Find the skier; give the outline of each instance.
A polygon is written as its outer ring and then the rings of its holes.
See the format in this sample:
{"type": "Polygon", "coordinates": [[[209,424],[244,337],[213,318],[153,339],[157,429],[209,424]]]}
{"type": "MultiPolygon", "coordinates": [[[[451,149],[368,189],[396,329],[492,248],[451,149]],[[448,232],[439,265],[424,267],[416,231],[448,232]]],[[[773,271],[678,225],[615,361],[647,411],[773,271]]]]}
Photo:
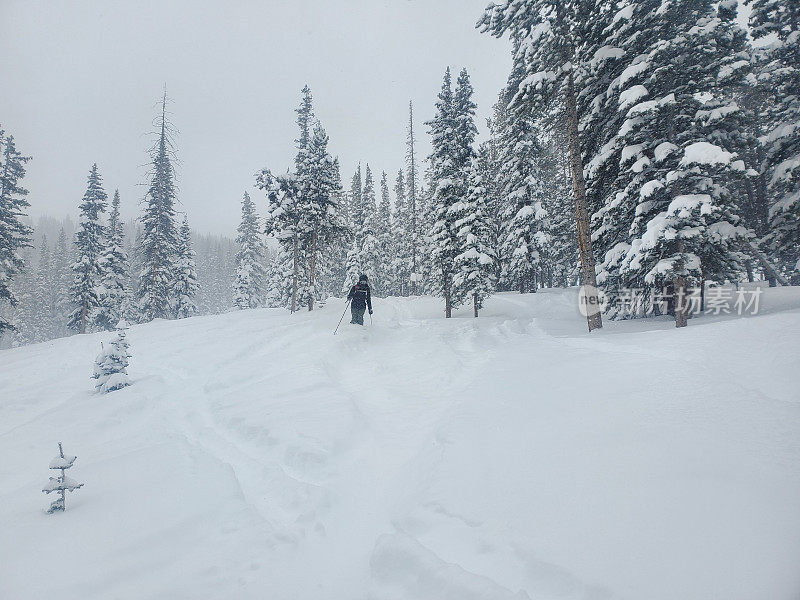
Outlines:
{"type": "Polygon", "coordinates": [[[351,313],[352,317],[350,323],[355,324],[364,325],[363,321],[365,309],[369,309],[369,314],[372,316],[371,293],[366,274],[361,274],[359,278],[358,283],[351,288],[348,295],[348,300],[352,300],[351,305],[351,313]]]}

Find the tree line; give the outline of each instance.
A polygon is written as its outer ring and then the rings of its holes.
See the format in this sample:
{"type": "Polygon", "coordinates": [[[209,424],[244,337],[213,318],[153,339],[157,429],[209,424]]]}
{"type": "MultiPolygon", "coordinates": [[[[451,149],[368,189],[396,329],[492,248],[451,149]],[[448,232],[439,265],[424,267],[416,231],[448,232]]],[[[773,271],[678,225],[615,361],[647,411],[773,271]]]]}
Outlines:
{"type": "MultiPolygon", "coordinates": [[[[311,89],[304,87],[297,113],[298,134],[293,167],[282,173],[266,167],[256,174],[256,186],[265,193],[266,209],[260,218],[255,201],[245,192],[230,276],[230,305],[241,309],[268,306],[309,310],[349,287],[361,272],[367,274],[377,295],[435,294],[443,298],[445,317],[464,304],[477,316],[485,298],[496,291],[534,292],[543,287],[585,284],[590,295],[599,287],[608,299],[605,315],[615,318],[645,316],[643,312],[620,310],[621,300],[630,289],[668,297],[664,311],[674,314],[678,327],[688,322],[687,296],[710,285],[766,278],[771,284],[797,282],[800,274],[800,7],[777,0],[749,0],[751,39],[738,22],[735,0],[506,0],[488,7],[476,25],[484,33],[512,40],[512,68],[486,123],[487,139],[477,144],[476,107],[469,75],[463,68],[455,78],[448,67],[427,126],[433,151],[422,161],[417,154],[413,106],[409,105],[405,163],[392,178],[360,163],[345,189],[338,159],[328,152],[329,137],[314,113],[311,89]],[[267,238],[278,245],[273,257],[267,249],[267,238]]],[[[183,317],[196,313],[197,279],[187,224],[176,224],[174,177],[164,102],[143,219],[139,275],[125,290],[125,259],[114,227],[114,200],[108,223],[100,223],[107,201],[95,167],[82,203],[71,297],[73,330],[108,326],[121,312],[131,311],[130,321],[183,317]]],[[[20,182],[26,161],[9,136],[0,136],[3,145],[2,230],[0,300],[12,301],[9,282],[23,267],[17,251],[31,235],[19,218],[28,204],[20,182]]],[[[588,315],[589,330],[603,326],[599,311],[588,315]]]]}

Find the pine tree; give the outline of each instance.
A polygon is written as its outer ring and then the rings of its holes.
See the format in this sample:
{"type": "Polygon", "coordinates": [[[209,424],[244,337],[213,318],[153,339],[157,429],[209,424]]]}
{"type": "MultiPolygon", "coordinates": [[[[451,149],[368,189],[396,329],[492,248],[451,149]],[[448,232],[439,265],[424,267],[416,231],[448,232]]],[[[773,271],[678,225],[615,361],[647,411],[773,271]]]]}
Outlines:
{"type": "Polygon", "coordinates": [[[238,309],[256,308],[262,305],[264,300],[266,281],[266,273],[264,265],[264,248],[255,205],[245,191],[242,203],[242,217],[238,230],[238,235],[236,239],[239,249],[236,255],[236,274],[234,303],[238,309]]]}
{"type": "MultiPolygon", "coordinates": [[[[25,173],[25,164],[31,159],[22,155],[16,148],[13,136],[7,136],[0,127],[0,308],[6,303],[11,306],[17,305],[11,286],[12,279],[23,269],[24,263],[20,255],[21,250],[29,246],[32,230],[20,220],[25,216],[25,210],[29,205],[26,199],[28,191],[20,185],[25,173]]],[[[0,335],[12,328],[11,323],[0,314],[0,335]]]]}
{"type": "MultiPolygon", "coordinates": [[[[545,264],[545,249],[551,244],[548,229],[548,216],[544,206],[545,189],[543,185],[542,145],[539,130],[529,111],[524,108],[520,108],[503,121],[504,128],[500,133],[500,176],[502,183],[502,193],[507,202],[503,210],[504,221],[502,251],[507,260],[503,276],[508,286],[514,286],[521,292],[536,292],[538,274],[545,264]]],[[[510,76],[507,89],[511,91],[505,100],[509,105],[520,88],[524,75],[524,69],[515,52],[515,66],[510,76]]]]}
{"type": "MultiPolygon", "coordinates": [[[[295,173],[276,177],[266,168],[257,177],[257,185],[267,192],[269,205],[266,217],[266,233],[277,238],[284,252],[292,255],[292,290],[290,306],[293,313],[301,304],[313,310],[315,301],[322,298],[324,291],[324,276],[326,271],[327,253],[336,251],[338,238],[348,233],[346,219],[339,214],[339,201],[342,195],[338,163],[328,152],[328,136],[319,121],[312,128],[313,112],[311,92],[306,85],[303,90],[303,98],[297,111],[300,136],[296,141],[298,152],[295,159],[295,173]]],[[[270,294],[271,298],[282,297],[282,293],[270,294]]],[[[270,276],[271,286],[275,280],[270,276]]]]}
{"type": "Polygon", "coordinates": [[[175,263],[178,240],[175,219],[175,204],[176,200],[175,173],[170,156],[172,151],[171,130],[166,117],[166,92],[162,101],[158,140],[151,153],[151,182],[145,198],[145,211],[141,218],[142,230],[142,268],[137,292],[138,311],[142,320],[147,321],[157,318],[170,318],[174,313],[172,309],[173,300],[172,293],[175,276],[175,263]]]}
{"type": "Polygon", "coordinates": [[[363,185],[361,213],[363,220],[361,231],[361,242],[359,260],[359,272],[368,276],[374,294],[382,293],[381,257],[382,253],[374,182],[369,164],[365,168],[364,187],[363,185]]]}
{"type": "Polygon", "coordinates": [[[422,284],[422,262],[423,232],[427,229],[422,227],[423,206],[419,200],[419,192],[418,173],[416,160],[415,147],[416,140],[414,134],[413,103],[409,100],[409,121],[407,137],[407,148],[406,157],[407,167],[406,190],[408,202],[407,233],[406,239],[410,252],[410,262],[409,266],[410,274],[411,295],[416,295],[421,292],[422,284]]]}
{"type": "Polygon", "coordinates": [[[128,287],[130,276],[128,266],[128,259],[124,244],[124,226],[120,217],[120,198],[119,191],[115,190],[109,222],[106,228],[105,247],[100,258],[100,267],[102,275],[102,291],[100,297],[100,307],[95,321],[100,328],[110,330],[122,319],[127,317],[130,296],[128,287]]]}
{"type": "MultiPolygon", "coordinates": [[[[619,283],[625,287],[644,288],[656,293],[665,288],[671,289],[677,299],[685,298],[691,288],[705,281],[735,281],[742,270],[740,248],[747,233],[736,214],[731,182],[735,172],[744,172],[744,164],[731,152],[709,141],[709,123],[703,119],[702,95],[713,95],[724,67],[724,62],[714,60],[716,28],[720,25],[711,2],[699,1],[662,5],[658,11],[641,15],[642,23],[651,18],[649,29],[658,33],[646,49],[645,59],[633,58],[634,71],[625,83],[621,96],[638,85],[645,85],[649,99],[637,98],[628,109],[618,136],[622,151],[616,193],[608,218],[629,225],[627,242],[618,243],[607,254],[605,264],[617,268],[619,283]]],[[[720,116],[711,123],[714,131],[723,131],[725,119],[736,117],[736,111],[718,111],[720,116]]],[[[686,326],[688,316],[686,302],[679,302],[675,311],[677,327],[686,326]]]]}
{"type": "Polygon", "coordinates": [[[53,284],[55,292],[55,336],[67,335],[67,325],[71,311],[70,290],[73,277],[71,266],[72,262],[70,250],[68,246],[66,231],[61,227],[55,249],[53,265],[53,284]]]}
{"type": "Polygon", "coordinates": [[[394,186],[395,200],[395,206],[392,224],[392,246],[393,250],[390,256],[392,277],[396,294],[400,296],[408,296],[411,290],[410,281],[413,260],[412,259],[411,247],[409,243],[411,227],[409,213],[410,211],[406,192],[406,188],[403,170],[398,171],[394,186]]]}
{"type": "Polygon", "coordinates": [[[395,277],[392,267],[392,260],[395,255],[392,216],[387,176],[384,170],[381,175],[381,197],[376,214],[376,236],[380,245],[380,249],[378,261],[376,268],[378,272],[377,280],[381,285],[381,292],[387,296],[393,294],[396,288],[395,277]]]}
{"type": "Polygon", "coordinates": [[[317,123],[314,128],[307,151],[302,184],[300,209],[302,214],[302,243],[307,266],[308,279],[307,284],[307,305],[309,310],[313,310],[315,298],[321,297],[323,289],[319,286],[320,264],[324,253],[336,239],[346,234],[348,230],[345,220],[340,216],[338,201],[341,193],[336,162],[328,152],[328,136],[321,124],[317,123]]]}
{"type": "Polygon", "coordinates": [[[127,372],[130,357],[129,346],[126,336],[127,323],[123,320],[116,325],[116,334],[107,345],[101,345],[101,351],[96,358],[92,378],[97,379],[96,390],[101,393],[107,393],[131,385],[127,372]]]}
{"type": "Polygon", "coordinates": [[[178,235],[174,265],[175,279],[172,294],[174,305],[173,309],[175,318],[181,319],[193,316],[197,313],[197,306],[195,300],[199,289],[196,272],[195,253],[192,247],[191,234],[187,218],[185,214],[178,235]]]}
{"type": "Polygon", "coordinates": [[[764,58],[759,65],[758,79],[767,91],[766,119],[769,123],[765,137],[765,154],[761,170],[766,177],[769,194],[774,200],[769,212],[770,231],[764,238],[765,245],[779,262],[784,273],[792,273],[795,279],[800,280],[800,91],[800,7],[796,1],[774,0],[746,0],[752,7],[750,21],[752,36],[758,40],[775,38],[764,50],[764,58]]]}
{"type": "Polygon", "coordinates": [[[71,268],[74,274],[70,294],[72,310],[67,326],[83,335],[95,324],[96,316],[101,304],[102,274],[100,263],[105,234],[100,215],[106,212],[107,195],[103,189],[101,178],[95,163],[89,173],[87,189],[80,205],[80,226],[75,238],[76,259],[71,268]]]}
{"type": "Polygon", "coordinates": [[[454,224],[456,228],[461,252],[455,257],[454,264],[455,274],[453,280],[454,296],[472,299],[474,317],[478,317],[478,312],[486,298],[492,293],[494,286],[492,271],[494,260],[491,249],[487,243],[489,235],[486,211],[486,197],[487,191],[481,170],[473,167],[469,179],[469,193],[465,201],[453,208],[460,217],[454,224]]]}
{"type": "MultiPolygon", "coordinates": [[[[523,65],[526,73],[514,98],[515,105],[529,106],[529,110],[543,112],[546,107],[554,102],[558,93],[563,93],[563,101],[575,205],[576,222],[582,269],[583,282],[587,290],[587,302],[599,306],[596,292],[592,291],[597,286],[589,222],[584,173],[584,162],[579,135],[578,98],[582,82],[581,75],[590,57],[578,52],[593,45],[592,26],[597,21],[598,9],[605,7],[606,2],[583,0],[505,0],[501,5],[490,5],[478,26],[499,38],[509,31],[515,42],[515,64],[523,65]]],[[[590,311],[587,316],[589,331],[602,327],[601,312],[590,311]]]]}
{"type": "MultiPolygon", "coordinates": [[[[267,169],[263,169],[257,178],[257,186],[267,191],[268,207],[265,219],[265,234],[276,237],[282,249],[281,265],[285,267],[288,260],[291,264],[288,273],[284,268],[279,271],[282,275],[289,275],[288,280],[279,282],[275,279],[276,271],[271,272],[270,287],[279,284],[282,290],[287,284],[291,290],[285,306],[294,312],[299,308],[298,300],[305,297],[303,286],[307,280],[304,276],[300,240],[302,232],[302,214],[300,206],[300,185],[294,174],[275,176],[267,169]]],[[[273,298],[283,298],[284,294],[280,292],[269,294],[273,298]]]]}
{"type": "Polygon", "coordinates": [[[361,262],[361,253],[363,244],[365,215],[363,208],[361,163],[352,177],[349,195],[350,213],[350,226],[352,230],[352,239],[346,257],[345,274],[342,285],[341,292],[348,292],[350,288],[357,280],[362,271],[361,262]]]}
{"type": "Polygon", "coordinates": [[[453,307],[457,306],[461,298],[453,295],[453,278],[455,274],[455,259],[461,252],[457,223],[459,210],[468,193],[468,174],[474,154],[472,146],[476,132],[474,121],[475,106],[471,99],[472,90],[466,70],[461,70],[454,94],[452,90],[450,71],[448,66],[436,105],[437,115],[428,123],[432,137],[433,152],[430,157],[430,180],[433,191],[432,208],[433,223],[430,234],[432,259],[439,282],[438,291],[445,299],[445,316],[450,319],[453,307]]]}
{"type": "Polygon", "coordinates": [[[36,340],[41,341],[48,340],[55,337],[56,317],[56,297],[50,251],[48,244],[47,236],[43,235],[36,272],[35,291],[36,304],[35,313],[35,325],[37,332],[36,340]]]}

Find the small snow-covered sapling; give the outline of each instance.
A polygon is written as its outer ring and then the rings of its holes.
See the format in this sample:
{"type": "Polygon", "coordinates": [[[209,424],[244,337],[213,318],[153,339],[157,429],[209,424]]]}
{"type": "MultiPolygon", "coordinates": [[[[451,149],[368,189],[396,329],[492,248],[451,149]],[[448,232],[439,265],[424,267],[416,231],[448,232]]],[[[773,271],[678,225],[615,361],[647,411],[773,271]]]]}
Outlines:
{"type": "Polygon", "coordinates": [[[96,356],[94,371],[92,377],[98,380],[95,387],[100,393],[106,393],[131,385],[126,371],[130,359],[129,346],[126,337],[127,323],[122,319],[116,326],[117,333],[107,346],[101,344],[101,352],[96,356]]]}
{"type": "Polygon", "coordinates": [[[57,511],[65,511],[65,491],[73,491],[83,486],[83,483],[78,483],[65,475],[65,470],[72,467],[77,457],[73,455],[64,455],[61,441],[59,443],[59,455],[54,458],[50,463],[49,469],[61,470],[61,475],[57,477],[51,477],[48,483],[42,490],[44,493],[59,492],[59,496],[56,500],[52,502],[46,513],[51,514],[57,511]]]}

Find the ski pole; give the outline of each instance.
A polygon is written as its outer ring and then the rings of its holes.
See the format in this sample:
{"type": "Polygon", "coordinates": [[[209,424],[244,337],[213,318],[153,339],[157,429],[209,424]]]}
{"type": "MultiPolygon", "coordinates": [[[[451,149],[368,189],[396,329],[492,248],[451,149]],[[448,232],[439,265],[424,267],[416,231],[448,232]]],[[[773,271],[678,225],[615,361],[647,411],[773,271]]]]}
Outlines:
{"type": "Polygon", "coordinates": [[[371,310],[369,314],[370,318],[370,326],[374,325],[373,324],[372,318],[372,314],[371,310]]]}
{"type": "Polygon", "coordinates": [[[339,327],[340,326],[346,312],[348,306],[351,300],[352,299],[348,299],[346,303],[345,308],[343,312],[339,322],[337,325],[336,329],[334,330],[333,335],[336,335],[337,332],[339,327]]]}

